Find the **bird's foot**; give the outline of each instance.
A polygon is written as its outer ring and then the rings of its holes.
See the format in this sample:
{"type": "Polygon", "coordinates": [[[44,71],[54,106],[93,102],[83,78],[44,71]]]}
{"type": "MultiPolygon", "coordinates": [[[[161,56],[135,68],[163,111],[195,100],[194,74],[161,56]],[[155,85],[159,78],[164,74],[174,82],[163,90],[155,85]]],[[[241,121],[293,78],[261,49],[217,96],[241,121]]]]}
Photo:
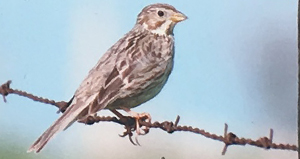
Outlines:
{"type": "Polygon", "coordinates": [[[144,135],[148,133],[149,132],[149,128],[141,126],[139,125],[140,121],[149,122],[151,122],[151,117],[149,113],[144,113],[146,112],[140,113],[134,112],[127,108],[121,108],[129,114],[134,118],[136,123],[135,124],[136,128],[135,126],[136,134],[139,135],[144,135]]]}
{"type": "MultiPolygon", "coordinates": [[[[121,108],[128,113],[129,115],[130,113],[131,119],[132,119],[136,120],[134,121],[136,122],[129,125],[125,125],[126,130],[123,135],[120,135],[123,137],[128,135],[129,137],[130,142],[135,145],[140,145],[137,138],[140,135],[144,135],[148,133],[149,132],[149,128],[145,126],[140,126],[140,122],[151,122],[151,117],[149,113],[137,113],[132,111],[128,108],[123,108],[125,107],[121,108]],[[132,139],[133,133],[131,132],[135,131],[136,132],[135,141],[135,143],[132,139]]],[[[115,110],[111,110],[113,113],[117,115],[120,119],[123,118],[125,117],[119,113],[115,110]]]]}
{"type": "Polygon", "coordinates": [[[129,138],[130,142],[134,145],[140,145],[137,138],[140,135],[144,135],[148,133],[149,131],[149,127],[144,126],[140,126],[140,123],[143,122],[151,122],[151,117],[149,113],[137,113],[132,111],[128,108],[123,108],[122,109],[131,115],[129,116],[124,116],[116,110],[115,109],[109,110],[112,112],[117,116],[119,117],[121,124],[122,122],[125,126],[126,131],[121,135],[120,136],[122,137],[129,136],[129,138]],[[133,134],[134,130],[136,132],[135,139],[135,143],[132,138],[134,136],[133,134]]]}

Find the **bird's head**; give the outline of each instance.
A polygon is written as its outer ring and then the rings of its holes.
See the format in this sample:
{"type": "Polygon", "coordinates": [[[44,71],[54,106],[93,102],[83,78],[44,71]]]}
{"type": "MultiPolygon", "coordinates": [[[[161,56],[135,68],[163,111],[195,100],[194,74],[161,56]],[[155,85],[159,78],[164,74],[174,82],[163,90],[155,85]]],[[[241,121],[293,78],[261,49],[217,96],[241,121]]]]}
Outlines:
{"type": "Polygon", "coordinates": [[[187,16],[177,10],[172,6],[167,4],[161,4],[157,3],[159,4],[154,4],[147,6],[142,10],[138,16],[137,20],[137,24],[140,25],[151,32],[156,34],[163,35],[172,35],[174,26],[179,22],[183,21],[183,20],[187,19],[187,16]]]}

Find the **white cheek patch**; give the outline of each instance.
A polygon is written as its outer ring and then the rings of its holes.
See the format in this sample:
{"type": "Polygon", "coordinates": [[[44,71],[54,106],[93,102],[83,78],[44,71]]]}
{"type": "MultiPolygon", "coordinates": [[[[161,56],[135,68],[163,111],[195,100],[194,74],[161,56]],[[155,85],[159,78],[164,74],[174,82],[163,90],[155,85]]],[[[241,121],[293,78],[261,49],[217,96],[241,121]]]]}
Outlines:
{"type": "Polygon", "coordinates": [[[159,35],[167,35],[165,34],[169,31],[172,31],[174,27],[174,25],[172,25],[172,21],[170,20],[166,20],[168,21],[164,21],[166,22],[164,23],[159,27],[154,30],[150,30],[151,32],[159,35]]]}

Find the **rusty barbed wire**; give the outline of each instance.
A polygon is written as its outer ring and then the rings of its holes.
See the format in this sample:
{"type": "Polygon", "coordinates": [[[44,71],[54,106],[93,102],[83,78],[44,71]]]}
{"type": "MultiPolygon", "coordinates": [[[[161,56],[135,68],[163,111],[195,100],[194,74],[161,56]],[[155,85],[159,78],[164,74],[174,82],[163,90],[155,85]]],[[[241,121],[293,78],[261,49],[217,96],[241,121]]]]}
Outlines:
{"type": "MultiPolygon", "coordinates": [[[[149,128],[158,128],[171,134],[177,131],[191,132],[197,134],[203,135],[204,137],[219,141],[224,143],[225,145],[222,152],[224,156],[229,146],[234,145],[244,145],[242,146],[249,145],[254,146],[266,149],[276,149],[287,150],[298,151],[298,147],[296,145],[284,144],[279,144],[273,143],[273,129],[270,129],[269,137],[262,137],[256,140],[248,139],[244,138],[240,138],[232,132],[228,132],[228,126],[225,122],[224,135],[218,135],[208,132],[203,129],[195,128],[191,126],[186,126],[178,125],[180,118],[178,115],[174,123],[171,121],[157,122],[145,122],[146,118],[140,118],[139,123],[140,127],[146,127],[144,130],[145,134],[149,133],[149,128]]],[[[133,133],[136,128],[135,123],[136,125],[135,119],[129,116],[114,117],[108,116],[90,116],[84,120],[78,121],[78,122],[90,125],[101,122],[112,122],[117,123],[125,126],[125,130],[121,136],[122,137],[128,136],[131,143],[135,145],[139,145],[137,139],[135,144],[132,139],[133,133]]],[[[54,100],[50,100],[46,98],[36,96],[32,94],[22,91],[15,89],[10,88],[11,81],[8,81],[0,86],[0,93],[3,97],[4,102],[7,102],[5,97],[9,94],[16,94],[33,100],[39,102],[53,105],[59,108],[59,112],[64,112],[71,102],[64,102],[66,101],[55,102],[54,100]]]]}
{"type": "Polygon", "coordinates": [[[58,107],[60,112],[64,112],[65,110],[68,106],[68,102],[63,101],[57,102],[53,100],[49,100],[49,99],[33,95],[34,94],[27,93],[27,92],[16,89],[11,89],[10,86],[10,84],[13,82],[10,80],[0,86],[0,95],[4,96],[3,97],[4,102],[8,102],[7,101],[5,97],[9,94],[14,94],[28,98],[33,100],[39,102],[52,105],[58,107]]]}

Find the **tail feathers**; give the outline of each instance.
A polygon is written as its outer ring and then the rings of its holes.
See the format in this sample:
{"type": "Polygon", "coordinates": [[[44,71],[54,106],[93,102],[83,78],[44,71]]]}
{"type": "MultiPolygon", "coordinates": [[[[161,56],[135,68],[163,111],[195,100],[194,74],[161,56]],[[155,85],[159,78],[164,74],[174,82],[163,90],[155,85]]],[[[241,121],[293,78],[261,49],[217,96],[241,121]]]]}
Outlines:
{"type": "Polygon", "coordinates": [[[40,152],[40,151],[48,142],[51,139],[58,133],[64,130],[77,120],[77,117],[87,106],[82,105],[78,103],[76,104],[75,102],[75,104],[70,106],[57,121],[40,136],[28,150],[27,152],[30,152],[35,151],[36,153],[40,152]]]}

